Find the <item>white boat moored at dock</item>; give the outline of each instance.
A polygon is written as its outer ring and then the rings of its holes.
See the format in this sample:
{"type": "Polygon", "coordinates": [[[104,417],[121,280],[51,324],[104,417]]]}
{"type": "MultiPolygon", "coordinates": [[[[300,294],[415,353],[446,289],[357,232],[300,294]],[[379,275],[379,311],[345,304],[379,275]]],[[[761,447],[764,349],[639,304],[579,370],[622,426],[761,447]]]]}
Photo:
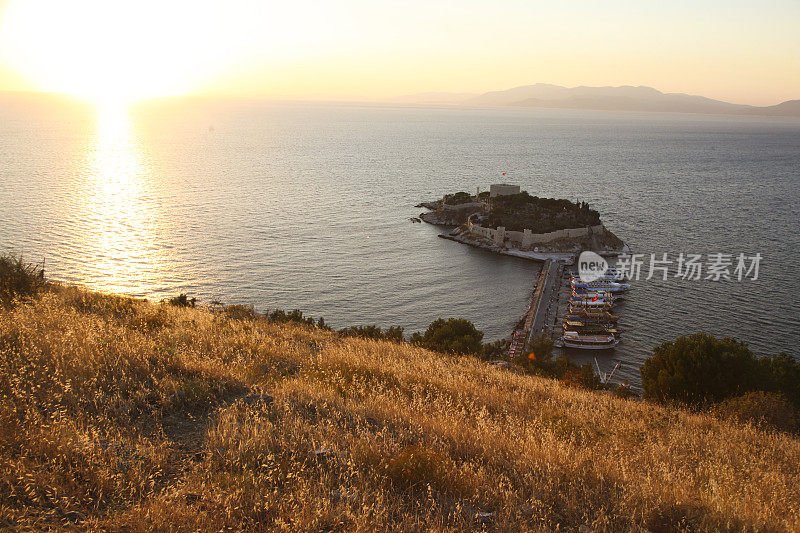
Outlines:
{"type": "Polygon", "coordinates": [[[612,334],[597,334],[587,335],[581,334],[575,331],[565,331],[562,338],[563,346],[571,348],[598,350],[609,349],[615,347],[620,341],[612,334]]]}

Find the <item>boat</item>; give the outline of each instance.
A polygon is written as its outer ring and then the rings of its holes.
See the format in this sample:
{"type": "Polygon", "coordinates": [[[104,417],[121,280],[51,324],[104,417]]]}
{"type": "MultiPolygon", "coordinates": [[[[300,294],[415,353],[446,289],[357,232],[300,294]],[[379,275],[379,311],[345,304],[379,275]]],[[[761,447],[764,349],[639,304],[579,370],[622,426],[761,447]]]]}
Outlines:
{"type": "Polygon", "coordinates": [[[590,290],[579,288],[575,288],[572,292],[573,296],[585,299],[591,299],[596,297],[612,301],[613,302],[621,296],[616,295],[609,291],[605,290],[590,290]]]}
{"type": "Polygon", "coordinates": [[[573,296],[568,299],[568,303],[570,307],[570,313],[573,308],[595,309],[610,309],[613,305],[613,300],[611,300],[600,298],[584,298],[573,296]]]}
{"type": "Polygon", "coordinates": [[[630,288],[630,284],[626,283],[619,283],[611,281],[596,280],[589,282],[584,282],[577,278],[573,277],[571,280],[571,286],[573,289],[598,290],[603,290],[615,293],[622,293],[626,291],[630,288]]]}
{"type": "Polygon", "coordinates": [[[570,330],[563,333],[562,341],[564,346],[570,348],[598,350],[609,349],[613,348],[619,343],[619,339],[612,334],[585,334],[575,331],[570,330]]]}
{"type": "Polygon", "coordinates": [[[563,327],[564,331],[574,331],[583,334],[613,334],[619,336],[619,332],[616,325],[612,324],[579,324],[564,322],[563,327]]]}
{"type": "Polygon", "coordinates": [[[564,324],[577,327],[596,326],[611,326],[616,327],[616,320],[612,320],[601,317],[597,317],[573,315],[567,315],[564,320],[564,324]]]}
{"type": "Polygon", "coordinates": [[[619,282],[625,280],[625,273],[619,270],[615,267],[608,267],[600,279],[604,280],[611,281],[619,282]]]}
{"type": "Polygon", "coordinates": [[[611,314],[608,310],[602,309],[597,309],[577,308],[577,307],[569,311],[569,315],[584,318],[589,318],[614,322],[618,322],[618,316],[611,314]]]}
{"type": "MultiPolygon", "coordinates": [[[[596,279],[599,281],[618,282],[624,281],[625,277],[625,273],[619,270],[614,267],[610,267],[596,279]]],[[[572,278],[578,278],[578,275],[572,274],[572,278]]]]}

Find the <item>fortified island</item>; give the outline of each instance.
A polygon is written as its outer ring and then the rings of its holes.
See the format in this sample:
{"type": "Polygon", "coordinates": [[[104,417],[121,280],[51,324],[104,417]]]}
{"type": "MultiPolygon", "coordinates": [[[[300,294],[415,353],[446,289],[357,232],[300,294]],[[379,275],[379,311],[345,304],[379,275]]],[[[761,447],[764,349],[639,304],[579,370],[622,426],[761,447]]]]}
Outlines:
{"type": "Polygon", "coordinates": [[[557,345],[592,350],[612,348],[620,341],[615,317],[608,312],[619,294],[611,295],[608,289],[619,286],[621,290],[627,289],[611,280],[602,281],[600,286],[580,285],[580,279],[566,277],[565,267],[574,263],[581,251],[592,251],[601,255],[614,256],[628,251],[626,244],[603,225],[598,212],[583,202],[532,196],[517,185],[493,184],[488,191],[477,190],[474,196],[464,192],[445,195],[440,201],[418,204],[430,210],[419,217],[427,223],[455,228],[439,237],[500,253],[545,262],[536,278],[527,309],[515,326],[508,340],[508,355],[513,358],[521,355],[541,334],[553,339],[557,345]],[[561,304],[560,295],[572,293],[571,297],[561,304]],[[559,318],[563,319],[563,338],[558,327],[559,318]]]}
{"type": "Polygon", "coordinates": [[[602,255],[615,256],[628,250],[626,244],[603,225],[599,213],[584,202],[575,202],[565,199],[543,198],[521,191],[519,185],[493,184],[488,191],[477,190],[475,195],[463,192],[445,195],[441,200],[417,204],[430,210],[420,215],[420,219],[428,223],[454,228],[439,237],[500,253],[543,261],[549,259],[571,264],[580,252],[590,250],[602,255]]]}

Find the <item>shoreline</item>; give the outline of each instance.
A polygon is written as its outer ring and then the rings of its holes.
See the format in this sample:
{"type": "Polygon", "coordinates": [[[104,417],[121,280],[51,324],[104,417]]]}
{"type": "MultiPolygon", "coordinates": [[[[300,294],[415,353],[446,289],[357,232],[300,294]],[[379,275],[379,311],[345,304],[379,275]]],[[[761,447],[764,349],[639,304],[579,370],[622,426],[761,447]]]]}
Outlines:
{"type": "MultiPolygon", "coordinates": [[[[570,266],[575,264],[580,251],[566,252],[553,252],[543,251],[537,252],[513,248],[501,247],[495,244],[489,244],[484,239],[467,237],[453,232],[438,234],[439,238],[449,240],[502,255],[527,259],[539,262],[543,262],[550,260],[563,263],[565,265],[570,266]]],[[[616,257],[624,253],[630,253],[630,248],[624,241],[621,251],[609,250],[593,251],[603,257],[616,257]]]]}
{"type": "Polygon", "coordinates": [[[506,248],[484,243],[477,239],[471,239],[451,234],[446,233],[437,235],[441,238],[503,255],[531,260],[539,262],[544,262],[548,260],[558,261],[568,265],[574,264],[576,253],[568,252],[536,252],[520,250],[515,248],[506,248]]]}

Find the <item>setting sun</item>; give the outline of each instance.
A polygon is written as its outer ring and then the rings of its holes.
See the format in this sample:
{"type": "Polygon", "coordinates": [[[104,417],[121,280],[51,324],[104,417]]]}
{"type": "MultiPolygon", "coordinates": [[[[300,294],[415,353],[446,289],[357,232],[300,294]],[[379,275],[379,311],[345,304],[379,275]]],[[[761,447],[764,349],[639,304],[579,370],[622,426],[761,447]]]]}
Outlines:
{"type": "Polygon", "coordinates": [[[183,1],[161,2],[150,0],[135,3],[86,0],[75,2],[54,2],[46,0],[24,1],[12,0],[5,10],[2,25],[2,47],[8,60],[40,90],[70,94],[104,105],[124,103],[138,99],[180,94],[192,89],[209,77],[235,66],[232,58],[242,59],[242,44],[248,42],[256,29],[258,7],[252,2],[236,1],[224,4],[183,1]]]}

